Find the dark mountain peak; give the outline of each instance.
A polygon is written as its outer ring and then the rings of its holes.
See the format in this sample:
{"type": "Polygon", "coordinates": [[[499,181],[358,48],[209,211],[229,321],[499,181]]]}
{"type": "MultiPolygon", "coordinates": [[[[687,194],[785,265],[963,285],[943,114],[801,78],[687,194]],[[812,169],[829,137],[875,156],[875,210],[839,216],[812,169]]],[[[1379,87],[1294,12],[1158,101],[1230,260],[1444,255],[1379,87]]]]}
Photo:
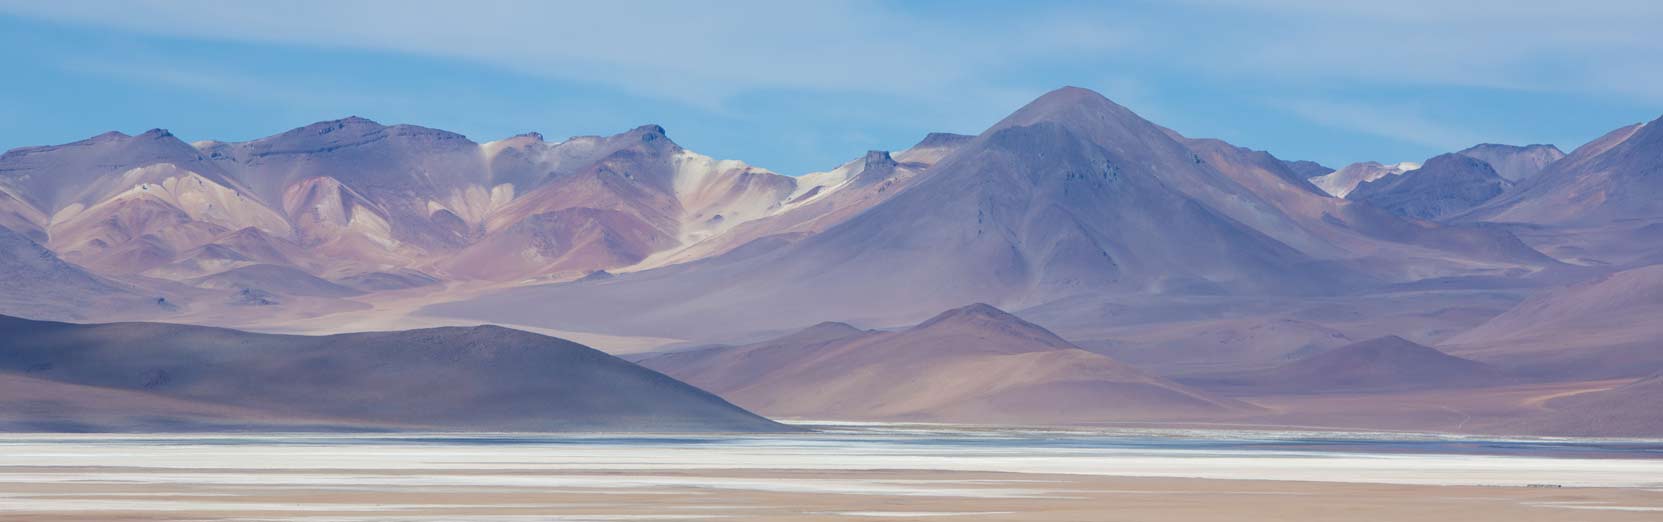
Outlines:
{"type": "Polygon", "coordinates": [[[173,138],[174,136],[170,131],[158,128],[154,128],[140,134],[137,138],[155,140],[160,139],[173,138]]]}
{"type": "Polygon", "coordinates": [[[364,134],[383,131],[385,127],[374,121],[356,116],[351,116],[341,119],[315,122],[259,141],[264,141],[274,139],[295,139],[328,135],[364,134]]]}
{"type": "Polygon", "coordinates": [[[973,346],[960,346],[954,350],[1031,351],[1035,349],[1078,349],[1076,347],[1047,329],[985,303],[977,303],[943,312],[928,320],[900,333],[900,335],[926,337],[971,335],[981,339],[973,346]]]}
{"type": "Polygon", "coordinates": [[[315,134],[326,134],[342,130],[355,129],[361,130],[380,129],[386,127],[375,121],[354,115],[341,119],[317,122],[296,130],[305,130],[315,134]]]}
{"type": "Polygon", "coordinates": [[[892,158],[888,151],[878,150],[872,150],[867,152],[863,160],[865,167],[869,169],[874,167],[893,166],[896,162],[892,158]]]}
{"type": "Polygon", "coordinates": [[[1005,320],[1021,320],[1007,312],[986,303],[975,303],[943,312],[927,322],[941,319],[971,317],[990,318],[1005,320]]]}
{"type": "Polygon", "coordinates": [[[1126,121],[1130,120],[1143,121],[1126,108],[1091,90],[1077,87],[1064,87],[1045,94],[1021,108],[994,126],[992,130],[1050,122],[1070,127],[1092,123],[1096,120],[1126,121]]]}
{"type": "Polygon", "coordinates": [[[868,152],[862,160],[862,166],[860,171],[856,176],[855,180],[858,185],[865,185],[881,181],[889,178],[893,175],[898,164],[887,151],[874,150],[868,152]]]}
{"type": "Polygon", "coordinates": [[[1437,350],[1408,340],[1397,335],[1388,335],[1358,342],[1336,348],[1325,353],[1330,354],[1348,352],[1368,354],[1395,354],[1416,353],[1429,354],[1434,352],[1443,354],[1437,350]]]}
{"type": "Polygon", "coordinates": [[[1447,153],[1430,159],[1418,169],[1361,183],[1345,199],[1367,202],[1397,215],[1419,219],[1434,220],[1462,213],[1497,196],[1511,186],[1511,182],[1504,178],[1487,162],[1457,153],[1447,153]]]}
{"type": "Polygon", "coordinates": [[[455,142],[459,145],[470,146],[475,144],[464,135],[449,131],[427,127],[405,124],[399,124],[386,127],[390,135],[394,137],[426,144],[439,144],[443,142],[455,142]]]}
{"type": "Polygon", "coordinates": [[[797,345],[822,343],[874,333],[870,331],[863,330],[846,323],[833,321],[825,321],[781,337],[764,341],[758,344],[771,345],[797,345]]]}
{"type": "Polygon", "coordinates": [[[328,122],[343,126],[354,125],[380,126],[380,124],[372,120],[355,115],[351,115],[345,118],[328,122]]]}
{"type": "Polygon", "coordinates": [[[792,339],[801,341],[806,340],[827,340],[838,339],[850,336],[863,334],[868,332],[847,323],[834,321],[822,322],[799,331],[788,336],[792,339]]]}
{"type": "Polygon", "coordinates": [[[804,330],[804,332],[815,331],[840,332],[858,332],[863,331],[845,322],[831,321],[825,321],[812,326],[804,330]]]}
{"type": "Polygon", "coordinates": [[[1489,365],[1448,354],[1394,335],[1389,335],[1325,350],[1268,370],[1248,372],[1217,379],[1191,379],[1187,380],[1206,389],[1252,389],[1259,393],[1316,394],[1334,392],[1368,390],[1459,388],[1492,385],[1506,381],[1506,376],[1489,365]]]}
{"type": "Polygon", "coordinates": [[[1072,86],[1065,86],[1044,94],[1030,103],[1029,107],[1052,107],[1056,108],[1077,107],[1096,107],[1115,104],[1099,93],[1089,89],[1072,86]]]}
{"type": "Polygon", "coordinates": [[[1430,374],[1445,371],[1459,371],[1478,372],[1487,370],[1486,366],[1478,362],[1447,354],[1434,348],[1410,341],[1395,335],[1388,335],[1335,348],[1314,354],[1289,365],[1313,370],[1313,374],[1330,372],[1334,375],[1362,371],[1368,368],[1398,370],[1410,373],[1423,372],[1430,374]]]}
{"type": "Polygon", "coordinates": [[[341,148],[355,146],[386,139],[388,128],[374,121],[356,116],[341,119],[317,122],[281,133],[242,144],[252,146],[255,155],[329,152],[341,148]]]}
{"type": "Polygon", "coordinates": [[[643,141],[649,141],[657,139],[668,139],[665,129],[662,126],[654,124],[646,124],[633,129],[625,134],[639,135],[643,141]]]}
{"type": "Polygon", "coordinates": [[[639,126],[628,131],[602,139],[612,144],[611,146],[626,150],[631,149],[650,151],[656,153],[670,152],[680,149],[679,145],[668,137],[664,128],[655,124],[648,124],[639,126]]]}
{"type": "Polygon", "coordinates": [[[1482,160],[1458,153],[1445,153],[1429,159],[1417,171],[1444,172],[1458,170],[1494,171],[1491,165],[1482,160]]]}
{"type": "Polygon", "coordinates": [[[911,147],[911,149],[921,149],[956,146],[974,139],[976,136],[942,132],[933,132],[927,134],[922,140],[911,147]]]}
{"type": "Polygon", "coordinates": [[[1307,160],[1282,160],[1287,169],[1302,178],[1309,178],[1326,175],[1337,170],[1316,162],[1307,160]]]}
{"type": "Polygon", "coordinates": [[[129,138],[131,136],[122,132],[112,130],[89,138],[84,141],[108,141],[129,138]]]}
{"type": "Polygon", "coordinates": [[[605,270],[594,270],[575,281],[578,282],[590,282],[607,280],[615,277],[615,275],[605,270]]]}
{"type": "Polygon", "coordinates": [[[1504,144],[1490,143],[1480,143],[1456,152],[1459,154],[1464,154],[1475,151],[1500,149],[1507,150],[1516,150],[1522,148],[1518,146],[1504,144]]]}
{"type": "Polygon", "coordinates": [[[1398,187],[1412,187],[1454,180],[1494,180],[1497,184],[1503,180],[1490,164],[1482,160],[1458,153],[1446,153],[1429,159],[1418,168],[1396,176],[1389,176],[1361,183],[1346,198],[1351,199],[1366,199],[1374,195],[1394,190],[1398,187]]]}
{"type": "Polygon", "coordinates": [[[513,136],[509,139],[516,139],[514,138],[525,139],[540,142],[546,141],[544,136],[540,132],[532,131],[513,136]]]}
{"type": "Polygon", "coordinates": [[[983,303],[976,303],[946,311],[912,328],[913,331],[952,326],[966,326],[1011,328],[1041,332],[1047,337],[1056,337],[1051,332],[991,305],[983,303]]]}
{"type": "MultiPolygon", "coordinates": [[[[497,340],[519,338],[529,340],[541,338],[538,334],[491,324],[481,324],[470,327],[435,328],[430,330],[438,332],[447,331],[452,334],[464,338],[497,340]]],[[[545,338],[551,340],[558,340],[555,338],[545,338]]]]}
{"type": "Polygon", "coordinates": [[[1465,154],[1483,151],[1506,151],[1513,152],[1544,149],[1551,149],[1555,151],[1560,151],[1555,145],[1549,144],[1541,144],[1517,145],[1490,143],[1481,143],[1460,151],[1457,154],[1465,154]]]}
{"type": "Polygon", "coordinates": [[[466,138],[460,134],[433,128],[407,124],[384,125],[373,120],[355,115],[340,119],[314,123],[279,135],[284,136],[298,135],[307,136],[337,135],[342,136],[365,137],[385,135],[390,131],[398,136],[422,136],[444,138],[466,138]]]}

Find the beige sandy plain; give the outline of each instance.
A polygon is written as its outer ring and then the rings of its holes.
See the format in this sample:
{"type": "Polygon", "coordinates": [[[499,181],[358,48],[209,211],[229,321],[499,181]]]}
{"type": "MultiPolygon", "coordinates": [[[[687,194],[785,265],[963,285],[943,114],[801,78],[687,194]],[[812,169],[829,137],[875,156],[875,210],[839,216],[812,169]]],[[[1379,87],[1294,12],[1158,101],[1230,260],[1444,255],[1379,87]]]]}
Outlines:
{"type": "MultiPolygon", "coordinates": [[[[1320,521],[1460,520],[1465,521],[1654,521],[1663,516],[1663,491],[1631,488],[1560,488],[1404,485],[1282,481],[1104,477],[1046,474],[886,471],[680,471],[653,473],[657,479],[685,479],[688,485],[602,490],[467,487],[461,474],[455,487],[368,491],[340,488],[263,486],[257,483],[215,485],[208,476],[200,484],[141,485],[99,482],[100,469],[58,469],[51,472],[81,474],[85,483],[11,481],[0,487],[0,519],[22,521],[280,520],[285,521],[533,521],[720,520],[815,521],[846,520],[1102,521],[1320,521]],[[840,481],[877,485],[866,491],[790,491],[700,486],[702,482],[726,480],[784,484],[806,481],[840,481]]],[[[561,476],[619,478],[619,474],[570,471],[561,476]]],[[[42,470],[10,467],[0,472],[13,477],[42,470]]]]}

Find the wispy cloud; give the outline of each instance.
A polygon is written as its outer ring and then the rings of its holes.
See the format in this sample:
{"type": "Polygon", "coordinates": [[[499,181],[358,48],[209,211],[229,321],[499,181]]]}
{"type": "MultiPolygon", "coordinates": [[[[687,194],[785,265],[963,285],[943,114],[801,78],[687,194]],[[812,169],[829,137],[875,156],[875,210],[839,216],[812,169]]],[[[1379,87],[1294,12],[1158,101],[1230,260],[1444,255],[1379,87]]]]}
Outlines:
{"type": "Polygon", "coordinates": [[[0,12],[170,36],[332,48],[369,49],[467,60],[560,79],[600,83],[640,94],[714,107],[735,94],[758,89],[815,89],[918,96],[950,89],[961,91],[1009,87],[1008,70],[1025,65],[1112,62],[1195,67],[1195,72],[1283,78],[1579,91],[1663,100],[1663,84],[1611,83],[1610,77],[1650,80],[1663,45],[1654,32],[1663,19],[1663,1],[1609,0],[1574,4],[1549,0],[1338,2],[1318,0],[1197,0],[1173,5],[1123,4],[1051,6],[1042,2],[1004,10],[932,9],[867,0],[835,2],[775,2],[752,0],[704,3],[649,0],[583,3],[490,0],[477,2],[359,0],[266,2],[151,0],[55,2],[0,0],[0,12]]]}
{"type": "Polygon", "coordinates": [[[126,82],[150,85],[247,101],[277,103],[292,106],[327,106],[349,111],[354,107],[362,107],[400,101],[399,95],[386,93],[356,93],[340,87],[308,84],[292,78],[275,78],[268,75],[253,75],[235,72],[181,67],[177,64],[156,60],[134,61],[115,61],[97,58],[81,57],[56,63],[61,70],[126,82]]]}
{"type": "MultiPolygon", "coordinates": [[[[777,147],[780,164],[832,163],[865,148],[903,145],[926,130],[976,131],[1039,94],[1066,83],[1094,88],[1149,117],[1189,134],[1225,136],[1307,157],[1367,159],[1378,153],[1416,154],[1484,141],[1562,141],[1585,139],[1629,111],[1663,109],[1662,1],[1606,0],[1576,4],[1555,0],[1403,0],[1368,2],[1317,0],[1214,0],[998,3],[855,0],[820,2],[635,0],[631,2],[312,0],[234,3],[214,0],[0,1],[0,16],[27,24],[104,32],[163,50],[135,61],[129,49],[90,48],[106,56],[82,57],[79,45],[37,61],[67,60],[84,72],[189,91],[269,100],[307,114],[357,112],[368,105],[433,125],[472,125],[487,135],[580,120],[588,133],[673,112],[683,121],[720,129],[713,142],[749,156],[777,147]],[[167,49],[210,48],[221,42],[255,50],[272,63],[294,55],[353,67],[322,70],[317,76],[356,76],[372,99],[365,101],[347,89],[303,85],[310,61],[270,71],[231,55],[166,56],[167,49]],[[880,136],[847,152],[791,153],[773,136],[812,133],[829,150],[852,128],[880,136]],[[1327,135],[1330,128],[1388,138],[1394,143],[1327,135]],[[384,59],[406,66],[381,79],[375,62],[384,59]],[[462,72],[426,85],[420,71],[462,72]],[[511,91],[517,103],[505,112],[493,100],[511,91]],[[1497,102],[1471,110],[1452,110],[1486,98],[1497,102]],[[1495,129],[1513,129],[1515,137],[1486,134],[1495,129]],[[508,81],[523,89],[496,89],[508,81]]],[[[48,55],[54,50],[13,46],[14,57],[48,55]]]]}
{"type": "Polygon", "coordinates": [[[1273,104],[1311,122],[1335,129],[1356,132],[1445,151],[1455,150],[1486,141],[1514,142],[1505,136],[1463,128],[1457,123],[1440,121],[1430,117],[1417,107],[1406,105],[1383,106],[1379,104],[1360,104],[1321,100],[1305,99],[1273,102],[1273,104]]]}
{"type": "Polygon", "coordinates": [[[468,3],[433,1],[299,1],[274,3],[136,0],[121,2],[17,2],[0,0],[0,11],[60,21],[92,24],[167,36],[333,48],[369,49],[466,60],[564,80],[598,82],[635,93],[714,107],[735,94],[758,89],[810,89],[906,95],[986,87],[989,73],[999,68],[1068,53],[1101,52],[1126,42],[1116,24],[1092,24],[1039,10],[1011,19],[943,22],[900,13],[881,3],[862,1],[812,3],[749,1],[707,3],[678,2],[578,3],[489,1],[468,3]]]}
{"type": "Polygon", "coordinates": [[[1458,2],[1431,0],[1398,0],[1386,2],[1356,2],[1317,0],[1197,0],[1192,6],[1239,19],[1228,34],[1213,35],[1223,48],[1207,56],[1231,71],[1263,70],[1311,81],[1349,81],[1380,85],[1435,85],[1568,92],[1629,97],[1655,102],[1663,100],[1663,84],[1612,83],[1605,79],[1619,71],[1658,71],[1657,58],[1663,55],[1663,40],[1655,36],[1663,18],[1663,3],[1650,0],[1605,0],[1590,2],[1566,2],[1555,0],[1473,0],[1458,2]]]}

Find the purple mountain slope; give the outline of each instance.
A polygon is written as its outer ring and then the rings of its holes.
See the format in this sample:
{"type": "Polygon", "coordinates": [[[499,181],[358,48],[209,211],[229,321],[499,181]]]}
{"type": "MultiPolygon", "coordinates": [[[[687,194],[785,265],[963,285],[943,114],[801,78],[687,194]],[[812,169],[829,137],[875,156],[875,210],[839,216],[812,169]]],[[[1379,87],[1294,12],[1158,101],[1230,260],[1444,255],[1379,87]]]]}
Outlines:
{"type": "Polygon", "coordinates": [[[1272,157],[1206,140],[1189,140],[1151,123],[1091,91],[1067,87],[1041,97],[939,160],[888,198],[823,231],[809,236],[761,237],[725,255],[599,281],[508,290],[475,300],[434,306],[427,313],[468,317],[495,317],[532,324],[661,335],[696,335],[778,329],[832,318],[902,325],[959,302],[983,301],[1018,307],[1079,295],[1147,294],[1184,295],[1319,295],[1367,287],[1382,277],[1374,265],[1391,266],[1383,275],[1397,278],[1407,264],[1424,264],[1414,272],[1459,271],[1467,263],[1440,259],[1476,255],[1495,263],[1529,266],[1552,262],[1502,232],[1446,228],[1407,222],[1380,211],[1325,196],[1272,157]]]}
{"type": "Polygon", "coordinates": [[[171,307],[166,301],[140,295],[132,289],[97,276],[79,267],[64,261],[31,239],[0,226],[0,288],[0,314],[11,314],[47,318],[82,318],[93,317],[106,306],[163,311],[171,307]]]}
{"type": "Polygon", "coordinates": [[[1622,220],[1663,218],[1663,174],[1663,118],[1651,123],[1620,128],[1575,150],[1568,156],[1551,164],[1538,174],[1526,180],[1513,189],[1465,215],[1461,219],[1513,223],[1575,225],[1603,224],[1622,220]]]}
{"type": "Polygon", "coordinates": [[[1283,162],[1286,167],[1295,174],[1303,178],[1307,179],[1332,173],[1336,170],[1320,164],[1316,162],[1305,160],[1288,161],[1284,160],[1283,162]]]}
{"type": "MultiPolygon", "coordinates": [[[[60,404],[92,406],[111,393],[133,393],[169,401],[171,412],[135,410],[113,419],[80,419],[74,406],[58,409],[58,423],[103,431],[156,429],[158,421],[175,429],[224,429],[281,423],[322,425],[339,429],[449,429],[530,431],[790,431],[785,427],[746,412],[704,391],[576,343],[494,326],[312,336],[258,334],[224,329],[152,323],[76,324],[32,321],[0,316],[0,379],[16,376],[59,384],[68,394],[55,398],[60,404]]],[[[0,430],[18,418],[22,405],[0,398],[0,430]]]]}
{"type": "Polygon", "coordinates": [[[1508,380],[1499,370],[1482,363],[1449,355],[1437,350],[1393,335],[1324,350],[1267,370],[1187,378],[1179,381],[1204,389],[1240,395],[1293,394],[1317,394],[1343,392],[1367,392],[1480,387],[1497,385],[1508,380]]]}
{"type": "Polygon", "coordinates": [[[1430,159],[1419,168],[1399,175],[1363,182],[1347,195],[1347,199],[1365,202],[1401,216],[1417,219],[1436,220],[1462,213],[1500,194],[1513,184],[1498,174],[1487,162],[1460,154],[1445,154],[1430,159]]]}

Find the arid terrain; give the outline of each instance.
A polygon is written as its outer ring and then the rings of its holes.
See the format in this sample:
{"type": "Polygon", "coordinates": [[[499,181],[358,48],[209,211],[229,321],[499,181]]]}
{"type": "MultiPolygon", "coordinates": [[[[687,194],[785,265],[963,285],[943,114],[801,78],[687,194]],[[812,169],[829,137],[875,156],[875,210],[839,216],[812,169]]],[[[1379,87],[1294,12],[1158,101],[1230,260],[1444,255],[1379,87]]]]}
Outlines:
{"type": "MultiPolygon", "coordinates": [[[[7,275],[0,311],[36,320],[196,324],[275,334],[334,335],[490,324],[506,327],[469,343],[494,350],[570,340],[637,362],[763,415],[785,418],[1078,425],[1126,422],[1309,426],[1493,433],[1638,436],[1663,434],[1663,417],[1645,408],[1663,365],[1659,326],[1663,216],[1653,204],[1663,125],[1628,125],[1564,154],[1556,147],[1483,144],[1416,162],[1362,163],[1334,170],[1164,128],[1090,90],[1068,87],[1046,93],[975,136],[935,133],[898,152],[874,151],[825,171],[792,177],[683,149],[661,126],[554,141],[532,133],[484,143],[441,130],[346,117],[244,142],[184,141],[169,132],[108,133],[74,143],[12,150],[0,158],[0,267],[7,275]]],[[[13,335],[5,378],[17,388],[62,387],[52,395],[115,394],[177,413],[179,399],[212,402],[217,414],[269,424],[252,399],[171,392],[183,370],[162,368],[147,358],[100,358],[97,377],[68,373],[69,362],[27,355],[43,347],[13,335]]],[[[375,352],[354,341],[334,359],[314,359],[309,348],[286,348],[251,374],[212,373],[227,379],[301,379],[350,374],[359,357],[398,367],[411,352],[375,352]]],[[[287,413],[313,426],[318,417],[397,425],[420,417],[387,418],[300,408],[287,413]]],[[[239,334],[191,348],[210,355],[239,334]]],[[[383,338],[450,336],[420,329],[383,338]]],[[[61,414],[61,426],[104,426],[61,414]]],[[[518,390],[509,384],[479,401],[518,390]]]]}
{"type": "Polygon", "coordinates": [[[959,522],[1526,522],[1663,520],[1663,77],[1663,1],[1346,0],[915,2],[399,0],[0,0],[0,397],[0,522],[553,522],[949,520],[959,522]]]}

